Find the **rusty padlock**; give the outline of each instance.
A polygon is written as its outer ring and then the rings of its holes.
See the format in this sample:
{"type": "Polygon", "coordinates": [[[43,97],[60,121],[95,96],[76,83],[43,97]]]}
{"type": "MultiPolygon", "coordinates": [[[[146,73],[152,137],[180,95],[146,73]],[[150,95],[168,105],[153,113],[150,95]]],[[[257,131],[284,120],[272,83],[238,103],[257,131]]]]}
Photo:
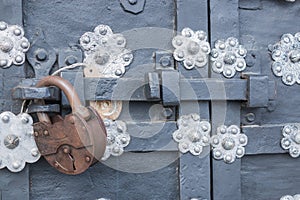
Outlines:
{"type": "Polygon", "coordinates": [[[40,152],[48,162],[52,166],[62,173],[74,175],[79,174],[83,172],[96,162],[101,159],[105,151],[106,145],[106,130],[103,122],[97,112],[91,107],[84,107],[81,103],[79,98],[73,86],[68,81],[57,76],[47,76],[39,81],[36,86],[38,87],[55,86],[61,89],[66,95],[70,103],[73,112],[63,118],[59,114],[50,119],[48,115],[44,113],[37,113],[39,121],[34,124],[34,133],[37,146],[40,152]]]}

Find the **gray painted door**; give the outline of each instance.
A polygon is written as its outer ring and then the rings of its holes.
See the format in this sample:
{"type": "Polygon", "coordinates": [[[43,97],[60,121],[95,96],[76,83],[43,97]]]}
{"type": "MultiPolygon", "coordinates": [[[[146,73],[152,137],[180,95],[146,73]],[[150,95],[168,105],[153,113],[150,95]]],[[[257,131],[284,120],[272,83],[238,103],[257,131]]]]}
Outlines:
{"type": "MultiPolygon", "coordinates": [[[[56,54],[56,60],[51,69],[51,72],[61,67],[60,60],[66,56],[67,52],[79,52],[78,61],[82,61],[78,40],[83,33],[91,31],[99,24],[107,24],[117,33],[122,33],[127,41],[127,47],[133,50],[134,60],[122,78],[124,91],[130,91],[130,94],[117,94],[123,101],[123,109],[119,119],[126,122],[132,140],[121,157],[112,157],[102,163],[97,163],[81,175],[70,176],[59,173],[43,159],[26,167],[22,172],[14,174],[5,169],[0,171],[0,193],[2,199],[94,199],[105,198],[113,200],[121,199],[181,199],[248,200],[257,199],[261,200],[278,199],[284,195],[300,193],[299,160],[290,157],[288,153],[281,148],[282,128],[286,124],[299,122],[300,114],[297,98],[300,89],[298,85],[288,86],[282,83],[281,78],[275,77],[271,69],[272,61],[268,48],[269,44],[275,44],[284,33],[296,34],[300,26],[299,17],[300,1],[292,3],[280,0],[146,0],[141,12],[135,14],[125,9],[123,0],[55,0],[51,1],[41,0],[0,0],[0,19],[10,24],[23,25],[26,36],[32,44],[38,37],[45,41],[56,54]],[[248,51],[247,69],[242,73],[247,74],[254,73],[261,76],[267,76],[269,81],[275,84],[276,97],[264,107],[248,107],[246,99],[236,98],[242,92],[246,97],[247,87],[242,86],[234,87],[241,79],[239,72],[233,79],[227,79],[213,71],[210,62],[205,67],[188,70],[181,63],[170,59],[170,70],[165,70],[159,60],[161,55],[171,55],[173,51],[172,40],[184,27],[207,32],[212,48],[215,40],[237,37],[248,51]],[[201,156],[194,156],[189,153],[181,154],[172,138],[172,133],[178,129],[176,123],[180,116],[198,113],[201,119],[211,122],[213,135],[220,125],[237,125],[248,137],[245,156],[228,165],[221,160],[215,160],[207,148],[201,156]],[[163,81],[162,85],[170,87],[159,94],[165,99],[155,101],[147,99],[144,94],[145,84],[145,75],[152,72],[158,73],[163,81]],[[227,85],[224,98],[201,97],[205,88],[197,88],[197,80],[222,79],[221,87],[227,85]],[[180,97],[186,94],[178,84],[183,80],[189,82],[197,97],[180,97]]],[[[6,69],[0,68],[0,111],[20,112],[22,101],[11,99],[12,88],[17,86],[23,78],[31,78],[35,76],[32,66],[27,61],[23,67],[12,66],[6,69]]],[[[109,82],[87,81],[82,78],[81,82],[86,82],[91,85],[98,85],[100,89],[83,91],[83,85],[75,86],[82,99],[87,100],[113,92],[109,82]],[[99,96],[99,90],[106,92],[99,96]]],[[[81,71],[73,70],[60,74],[75,84],[81,71]]],[[[68,103],[62,100],[61,108],[63,115],[69,111],[68,103]]],[[[135,9],[134,2],[131,9],[135,9]]]]}

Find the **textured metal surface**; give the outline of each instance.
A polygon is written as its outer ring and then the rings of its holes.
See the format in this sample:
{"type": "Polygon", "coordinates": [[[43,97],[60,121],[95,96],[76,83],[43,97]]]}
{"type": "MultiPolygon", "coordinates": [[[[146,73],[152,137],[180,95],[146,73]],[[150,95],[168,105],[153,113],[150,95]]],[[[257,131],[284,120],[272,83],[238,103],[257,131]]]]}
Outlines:
{"type": "Polygon", "coordinates": [[[233,37],[229,37],[228,39],[224,40],[217,40],[214,45],[214,48],[211,53],[212,67],[213,71],[217,73],[221,73],[227,78],[231,78],[235,76],[236,72],[241,72],[245,70],[247,66],[246,65],[245,56],[246,58],[247,50],[243,47],[245,46],[240,45],[238,39],[233,37]]]}
{"type": "Polygon", "coordinates": [[[85,57],[84,61],[88,66],[84,68],[84,72],[85,76],[90,77],[105,77],[118,78],[123,75],[126,71],[125,67],[129,65],[132,62],[133,58],[131,51],[126,49],[126,41],[125,37],[121,34],[114,34],[111,29],[108,25],[98,25],[94,30],[94,32],[87,32],[82,35],[80,39],[80,44],[83,48],[85,57]]]}
{"type": "Polygon", "coordinates": [[[186,69],[191,69],[195,67],[204,67],[207,63],[208,59],[208,55],[210,52],[210,45],[207,41],[207,33],[203,31],[198,31],[194,32],[191,28],[185,28],[181,31],[181,35],[176,35],[172,41],[173,47],[174,45],[175,50],[173,54],[175,59],[178,61],[183,61],[183,64],[186,69]]]}
{"type": "Polygon", "coordinates": [[[0,67],[5,68],[9,67],[13,64],[18,66],[23,64],[25,61],[25,54],[28,50],[30,46],[30,44],[26,37],[24,37],[24,32],[23,28],[18,25],[10,25],[3,21],[0,21],[0,51],[1,49],[0,55],[1,59],[0,60],[0,67]]]}
{"type": "Polygon", "coordinates": [[[204,147],[206,147],[210,145],[210,139],[211,125],[206,121],[201,120],[199,115],[194,113],[195,114],[186,115],[182,115],[177,121],[178,130],[173,133],[173,138],[178,144],[178,148],[181,153],[185,153],[189,152],[193,155],[198,156],[202,153],[204,147]]]}
{"type": "Polygon", "coordinates": [[[120,156],[124,153],[124,149],[130,142],[130,136],[127,132],[127,127],[125,122],[117,120],[118,121],[107,120],[109,119],[104,119],[104,124],[106,128],[107,134],[107,144],[105,152],[101,160],[107,160],[111,155],[114,156],[120,156]]]}
{"type": "Polygon", "coordinates": [[[9,171],[14,172],[19,172],[23,170],[26,163],[33,163],[38,161],[40,157],[40,154],[34,140],[33,131],[33,120],[29,114],[23,113],[17,115],[7,111],[0,114],[0,128],[1,126],[0,134],[0,148],[1,152],[0,161],[0,169],[7,167],[9,171]]]}
{"type": "Polygon", "coordinates": [[[272,64],[272,70],[275,76],[282,77],[282,82],[287,85],[292,85],[296,83],[300,84],[300,32],[299,32],[294,35],[293,35],[289,33],[282,35],[281,40],[272,46],[271,44],[270,46],[270,50],[272,54],[272,58],[274,61],[272,64]]]}

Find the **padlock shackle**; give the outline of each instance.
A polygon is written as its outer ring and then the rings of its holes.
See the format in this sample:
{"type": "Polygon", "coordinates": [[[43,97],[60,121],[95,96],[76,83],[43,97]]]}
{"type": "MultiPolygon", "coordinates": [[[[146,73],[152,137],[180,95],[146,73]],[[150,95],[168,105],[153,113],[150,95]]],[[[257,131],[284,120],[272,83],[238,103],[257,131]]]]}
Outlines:
{"type": "MultiPolygon", "coordinates": [[[[40,80],[36,85],[36,87],[56,86],[57,87],[63,91],[67,98],[69,102],[72,109],[72,113],[76,113],[80,115],[85,118],[85,119],[89,117],[90,114],[87,108],[83,106],[81,102],[75,89],[70,82],[58,76],[47,76],[40,80]]],[[[49,118],[46,114],[42,113],[38,113],[39,120],[41,121],[45,121],[49,122],[49,118]]]]}

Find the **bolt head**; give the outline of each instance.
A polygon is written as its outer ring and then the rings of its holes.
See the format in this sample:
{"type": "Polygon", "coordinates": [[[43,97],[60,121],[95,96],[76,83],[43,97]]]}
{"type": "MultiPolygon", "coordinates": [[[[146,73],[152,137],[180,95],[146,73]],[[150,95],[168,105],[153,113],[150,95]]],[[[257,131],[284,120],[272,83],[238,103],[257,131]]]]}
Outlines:
{"type": "Polygon", "coordinates": [[[248,113],[246,116],[246,120],[249,122],[254,122],[255,120],[255,114],[253,113],[248,113]]]}
{"type": "Polygon", "coordinates": [[[36,51],[36,57],[38,61],[45,61],[47,59],[48,55],[47,51],[43,49],[40,49],[36,51]]]}
{"type": "Polygon", "coordinates": [[[173,110],[170,108],[164,108],[162,114],[165,118],[169,118],[172,117],[173,113],[173,110]]]}
{"type": "Polygon", "coordinates": [[[169,59],[172,59],[168,56],[164,56],[160,58],[160,62],[159,60],[161,66],[164,67],[170,67],[171,65],[171,60],[169,59]]]}
{"type": "Polygon", "coordinates": [[[67,65],[71,65],[77,63],[78,60],[76,59],[78,58],[72,55],[69,56],[67,56],[66,60],[65,58],[65,62],[67,65]]]}
{"type": "Polygon", "coordinates": [[[128,141],[126,137],[122,137],[121,142],[124,144],[128,143],[126,142],[128,141]]]}
{"type": "Polygon", "coordinates": [[[221,68],[222,67],[222,63],[220,62],[216,62],[215,65],[217,68],[221,68]]]}
{"type": "Polygon", "coordinates": [[[2,39],[0,43],[0,47],[1,51],[5,53],[9,52],[13,49],[13,45],[14,46],[12,41],[11,40],[11,39],[5,37],[5,38],[2,39]]]}
{"type": "Polygon", "coordinates": [[[106,35],[107,31],[108,30],[104,27],[102,27],[99,29],[99,33],[102,35],[106,35]]]}
{"type": "Polygon", "coordinates": [[[37,138],[39,134],[36,130],[34,133],[35,138],[36,136],[37,138]]]}
{"type": "Polygon", "coordinates": [[[116,146],[113,148],[113,152],[115,153],[119,153],[120,152],[120,148],[116,146]]]}
{"type": "Polygon", "coordinates": [[[227,46],[223,43],[219,45],[219,48],[222,50],[224,50],[226,47],[227,46]]]}
{"type": "Polygon", "coordinates": [[[221,151],[218,150],[214,152],[214,154],[216,158],[220,158],[222,155],[221,151]]]}

